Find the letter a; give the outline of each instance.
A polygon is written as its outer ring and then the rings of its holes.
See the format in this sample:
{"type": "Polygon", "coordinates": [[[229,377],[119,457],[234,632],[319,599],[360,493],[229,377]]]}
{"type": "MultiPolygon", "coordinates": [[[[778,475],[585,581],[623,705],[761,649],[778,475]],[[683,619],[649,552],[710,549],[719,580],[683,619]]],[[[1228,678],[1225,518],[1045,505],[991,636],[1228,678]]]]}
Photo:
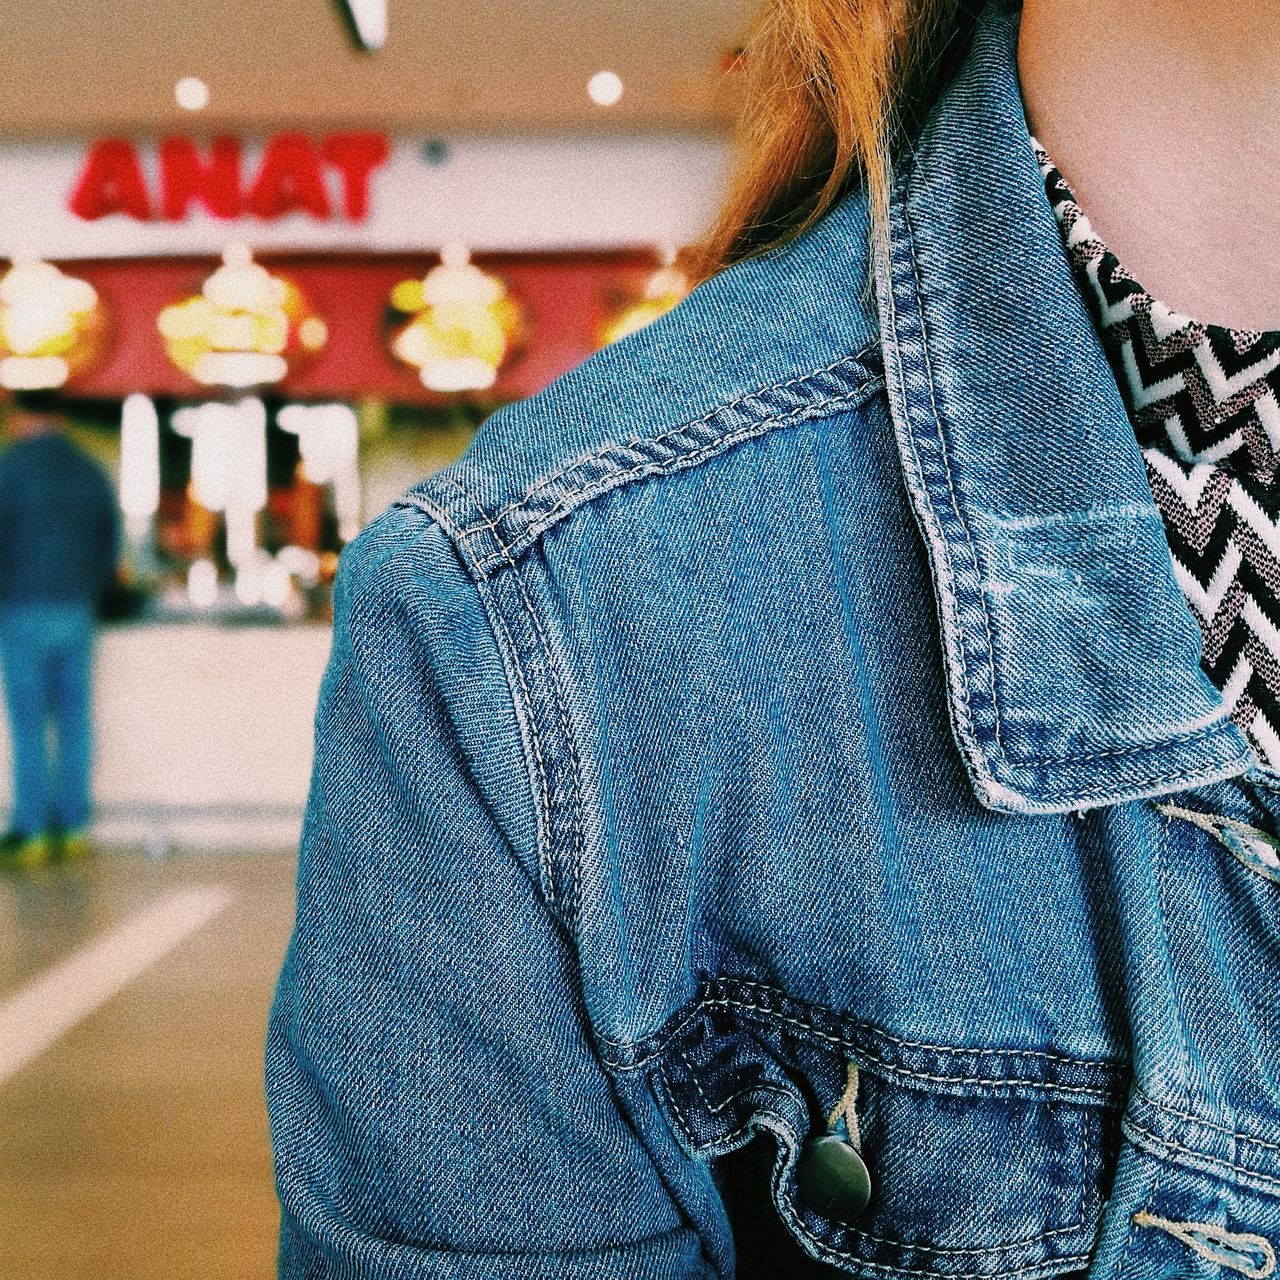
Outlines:
{"type": "Polygon", "coordinates": [[[265,220],[273,220],[291,212],[305,212],[317,219],[327,219],[331,212],[329,196],[325,186],[319,158],[309,138],[299,133],[285,133],[273,137],[266,146],[259,173],[248,195],[247,204],[250,212],[265,220]]]}
{"type": "Polygon", "coordinates": [[[150,202],[138,156],[131,142],[118,138],[98,141],[90,150],[81,176],[68,202],[73,213],[84,220],[96,220],[114,213],[122,213],[143,222],[151,218],[150,202]]]}

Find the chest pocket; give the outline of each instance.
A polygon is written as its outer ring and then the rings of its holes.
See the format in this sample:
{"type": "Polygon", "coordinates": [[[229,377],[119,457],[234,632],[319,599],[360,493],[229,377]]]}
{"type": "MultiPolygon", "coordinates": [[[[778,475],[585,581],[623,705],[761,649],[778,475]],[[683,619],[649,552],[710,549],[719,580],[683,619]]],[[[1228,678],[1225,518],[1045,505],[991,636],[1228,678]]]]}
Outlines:
{"type": "MultiPolygon", "coordinates": [[[[673,1023],[673,1029],[649,1076],[679,1141],[692,1157],[712,1161],[719,1172],[738,1243],[741,1276],[781,1274],[763,1264],[762,1254],[791,1244],[817,1266],[864,1276],[945,1277],[1051,1276],[1083,1269],[1093,1248],[1118,1135],[1120,1094],[1126,1073],[1122,1064],[1082,1061],[1046,1052],[986,1051],[904,1042],[756,983],[719,979],[707,983],[696,1006],[673,1023]],[[812,1142],[826,1132],[843,1095],[853,1110],[836,1135],[857,1146],[870,1173],[870,1200],[845,1222],[815,1208],[797,1186],[797,1170],[812,1142]],[[764,1225],[756,1217],[763,1202],[776,1221],[764,1225]]],[[[813,1180],[800,1179],[812,1199],[813,1180]]]]}

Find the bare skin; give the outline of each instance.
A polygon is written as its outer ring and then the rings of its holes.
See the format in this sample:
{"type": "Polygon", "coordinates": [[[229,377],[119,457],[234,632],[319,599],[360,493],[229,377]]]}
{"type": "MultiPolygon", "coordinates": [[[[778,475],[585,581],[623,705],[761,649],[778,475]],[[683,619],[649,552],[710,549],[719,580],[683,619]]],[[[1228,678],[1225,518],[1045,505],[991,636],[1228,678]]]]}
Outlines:
{"type": "Polygon", "coordinates": [[[1018,55],[1019,71],[1029,124],[1059,166],[1098,233],[1137,280],[1166,306],[1205,322],[1262,330],[1280,329],[1280,24],[1280,2],[1264,0],[1025,0],[1018,55]]]}

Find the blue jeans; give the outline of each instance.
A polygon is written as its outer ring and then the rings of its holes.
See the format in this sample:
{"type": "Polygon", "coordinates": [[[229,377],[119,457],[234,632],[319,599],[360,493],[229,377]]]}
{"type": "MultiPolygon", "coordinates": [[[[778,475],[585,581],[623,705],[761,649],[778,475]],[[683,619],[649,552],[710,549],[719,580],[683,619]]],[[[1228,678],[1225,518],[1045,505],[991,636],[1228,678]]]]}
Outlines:
{"type": "Polygon", "coordinates": [[[10,829],[21,834],[36,834],[54,825],[66,831],[85,825],[89,819],[92,742],[91,719],[91,682],[94,624],[93,609],[86,603],[39,602],[5,605],[0,611],[0,651],[12,740],[14,800],[10,829]],[[51,720],[55,731],[57,768],[50,769],[48,729],[51,720]]]}

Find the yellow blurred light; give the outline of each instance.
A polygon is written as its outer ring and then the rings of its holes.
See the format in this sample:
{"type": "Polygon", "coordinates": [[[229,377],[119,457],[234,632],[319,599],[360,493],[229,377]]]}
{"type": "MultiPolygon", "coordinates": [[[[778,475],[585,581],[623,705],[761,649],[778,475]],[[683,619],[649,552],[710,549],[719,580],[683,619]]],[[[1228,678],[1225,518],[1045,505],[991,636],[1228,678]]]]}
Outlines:
{"type": "Polygon", "coordinates": [[[391,348],[396,357],[417,369],[423,385],[438,392],[458,392],[488,389],[494,385],[499,369],[512,352],[524,323],[520,307],[508,294],[503,280],[472,265],[463,246],[449,245],[442,253],[442,261],[420,280],[400,281],[391,291],[390,304],[395,311],[412,316],[391,334],[391,348]]]}
{"type": "Polygon", "coordinates": [[[18,260],[0,278],[0,384],[11,389],[33,389],[62,386],[75,371],[90,363],[101,345],[103,322],[97,293],[88,282],[69,277],[52,264],[35,260],[18,260]]]}
{"type": "Polygon", "coordinates": [[[318,351],[327,343],[328,331],[326,323],[317,316],[309,316],[298,326],[298,336],[301,344],[307,351],[318,351]]]}
{"type": "Polygon", "coordinates": [[[640,330],[671,310],[688,295],[689,289],[687,277],[674,265],[663,265],[652,273],[646,281],[641,298],[624,305],[603,324],[598,334],[601,347],[607,345],[640,330]]]}
{"type": "Polygon", "coordinates": [[[391,295],[391,303],[397,310],[410,314],[420,310],[426,305],[423,290],[423,282],[419,279],[412,279],[399,282],[393,289],[391,295]]]}
{"type": "Polygon", "coordinates": [[[328,331],[323,319],[311,313],[300,291],[289,280],[273,275],[254,261],[247,247],[234,244],[225,250],[222,263],[204,283],[201,293],[163,309],[156,322],[172,361],[196,381],[209,385],[245,387],[280,381],[287,375],[292,355],[316,353],[327,343],[328,331]]]}

